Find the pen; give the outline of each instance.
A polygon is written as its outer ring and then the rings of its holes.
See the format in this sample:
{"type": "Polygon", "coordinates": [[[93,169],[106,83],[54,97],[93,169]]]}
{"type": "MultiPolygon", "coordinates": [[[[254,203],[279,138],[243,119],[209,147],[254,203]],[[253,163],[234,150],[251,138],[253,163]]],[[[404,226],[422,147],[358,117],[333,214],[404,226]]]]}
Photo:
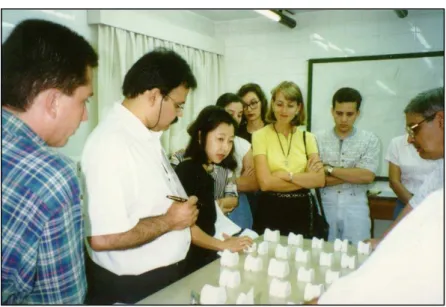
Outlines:
{"type": "Polygon", "coordinates": [[[166,196],[169,200],[170,199],[177,202],[186,202],[188,199],[177,196],[168,195],[166,196]]]}
{"type": "MultiPolygon", "coordinates": [[[[176,196],[169,195],[165,196],[169,199],[170,199],[177,202],[186,202],[188,199],[182,197],[176,196]]],[[[197,201],[196,205],[198,209],[201,208],[202,204],[201,202],[197,201]]]]}

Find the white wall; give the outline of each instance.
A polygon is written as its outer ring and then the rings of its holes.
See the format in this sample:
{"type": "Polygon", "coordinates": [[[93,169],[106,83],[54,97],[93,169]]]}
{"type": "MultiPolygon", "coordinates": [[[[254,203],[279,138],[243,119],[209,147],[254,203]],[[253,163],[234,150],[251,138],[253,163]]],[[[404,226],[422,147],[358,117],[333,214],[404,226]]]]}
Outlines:
{"type": "Polygon", "coordinates": [[[228,91],[235,91],[243,84],[249,82],[256,82],[260,84],[268,96],[271,89],[282,81],[288,79],[295,82],[301,87],[305,100],[307,96],[308,60],[312,58],[319,58],[418,52],[443,50],[444,26],[443,10],[410,10],[408,17],[400,20],[392,10],[327,10],[301,13],[294,15],[298,25],[293,29],[287,27],[269,20],[262,16],[252,19],[216,23],[215,31],[216,36],[224,40],[225,46],[226,83],[228,91]]]}

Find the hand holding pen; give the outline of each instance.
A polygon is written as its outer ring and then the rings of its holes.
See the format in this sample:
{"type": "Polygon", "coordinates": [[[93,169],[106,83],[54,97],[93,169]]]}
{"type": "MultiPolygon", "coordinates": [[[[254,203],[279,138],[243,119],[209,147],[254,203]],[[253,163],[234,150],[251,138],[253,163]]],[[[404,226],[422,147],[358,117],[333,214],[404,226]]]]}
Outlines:
{"type": "Polygon", "coordinates": [[[196,205],[198,200],[196,196],[192,196],[187,199],[179,197],[173,196],[168,196],[168,198],[174,200],[174,201],[167,211],[166,215],[171,226],[172,230],[180,230],[194,225],[198,215],[198,210],[196,205]]]}
{"type": "MultiPolygon", "coordinates": [[[[176,202],[180,202],[183,203],[188,201],[188,199],[186,198],[181,197],[177,196],[168,195],[166,196],[169,200],[170,199],[176,202]]],[[[198,209],[200,209],[202,205],[202,203],[201,202],[197,200],[196,205],[198,209]]]]}

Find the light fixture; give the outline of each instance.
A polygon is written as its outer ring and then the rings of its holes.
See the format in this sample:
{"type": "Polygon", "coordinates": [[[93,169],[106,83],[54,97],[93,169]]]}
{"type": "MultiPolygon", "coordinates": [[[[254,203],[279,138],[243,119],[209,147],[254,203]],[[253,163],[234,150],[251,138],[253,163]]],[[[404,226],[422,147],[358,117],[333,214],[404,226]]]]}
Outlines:
{"type": "Polygon", "coordinates": [[[408,10],[394,10],[398,17],[400,18],[404,18],[408,16],[408,10]]]}
{"type": "Polygon", "coordinates": [[[277,14],[274,12],[270,10],[253,10],[256,12],[272,20],[277,22],[280,21],[281,17],[277,14]]]}
{"type": "Polygon", "coordinates": [[[296,25],[296,21],[292,18],[283,14],[282,10],[255,10],[256,12],[265,16],[273,20],[289,27],[290,28],[294,28],[296,25]]]}

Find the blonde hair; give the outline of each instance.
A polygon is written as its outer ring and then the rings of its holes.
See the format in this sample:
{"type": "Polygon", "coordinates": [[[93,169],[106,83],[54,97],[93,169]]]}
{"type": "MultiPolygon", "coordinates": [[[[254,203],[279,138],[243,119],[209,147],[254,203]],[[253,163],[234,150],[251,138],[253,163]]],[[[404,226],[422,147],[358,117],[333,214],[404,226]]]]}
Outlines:
{"type": "Polygon", "coordinates": [[[275,100],[278,93],[282,93],[285,98],[290,101],[296,101],[298,106],[301,105],[299,113],[291,120],[290,124],[293,126],[297,126],[305,124],[306,115],[304,106],[302,93],[299,87],[294,82],[290,81],[283,81],[278,85],[274,88],[273,88],[271,92],[271,97],[272,95],[270,106],[266,115],[267,122],[272,123],[277,121],[273,111],[273,103],[275,100]]]}

